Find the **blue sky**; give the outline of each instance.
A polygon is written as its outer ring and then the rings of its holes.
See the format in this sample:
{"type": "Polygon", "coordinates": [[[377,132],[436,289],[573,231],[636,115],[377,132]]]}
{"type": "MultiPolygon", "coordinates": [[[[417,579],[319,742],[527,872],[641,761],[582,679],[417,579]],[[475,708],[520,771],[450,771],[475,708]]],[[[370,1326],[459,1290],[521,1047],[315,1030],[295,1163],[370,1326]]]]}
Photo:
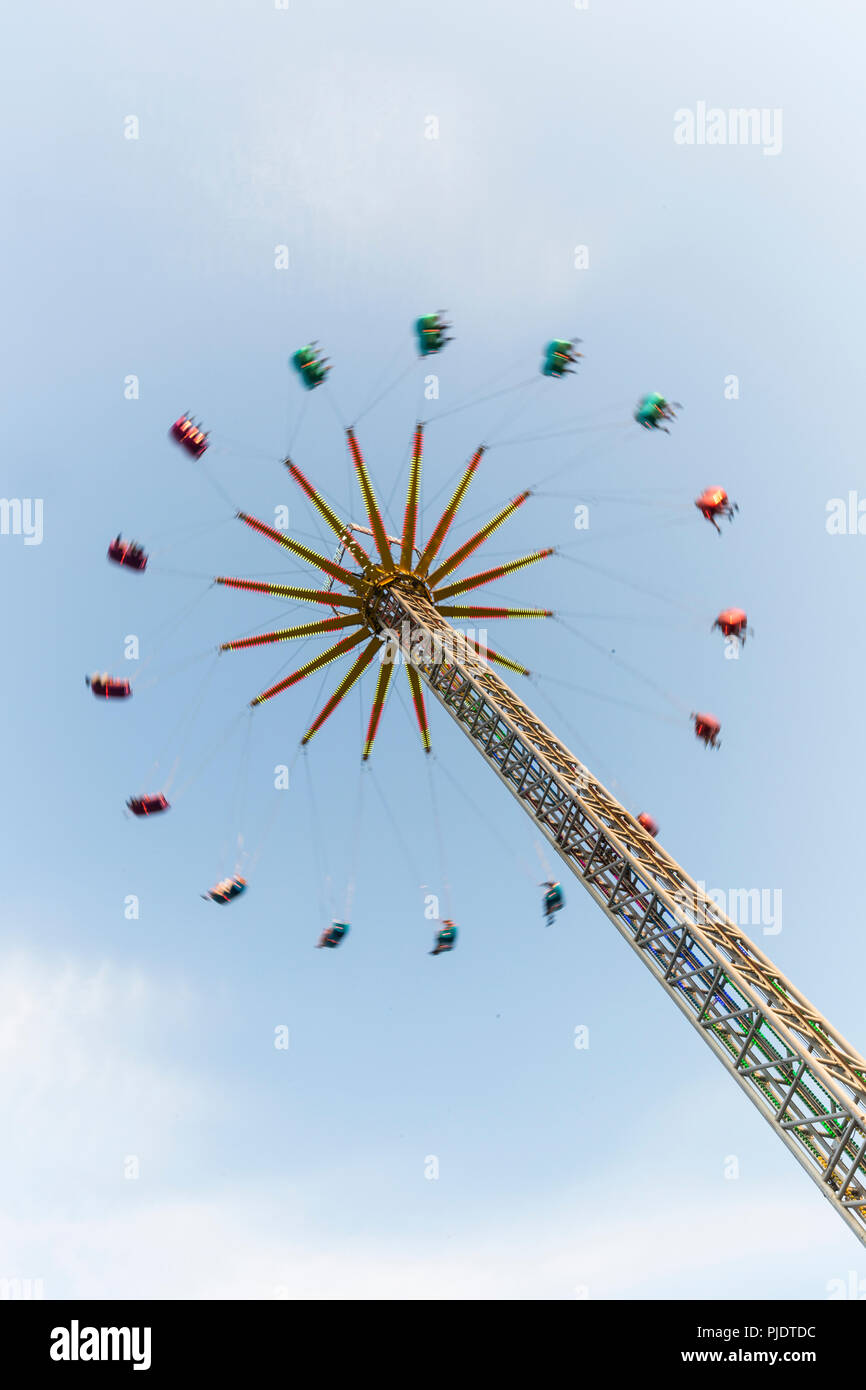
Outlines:
{"type": "Polygon", "coordinates": [[[327,389],[345,420],[363,411],[385,379],[410,371],[357,426],[379,493],[398,520],[421,375],[408,329],[417,314],[447,306],[457,338],[438,361],[441,419],[428,427],[424,500],[430,504],[482,438],[497,437],[463,510],[458,539],[520,488],[556,474],[481,554],[513,555],[552,544],[628,582],[555,558],[501,586],[510,599],[554,608],[655,688],[559,624],[508,625],[489,639],[542,674],[535,686],[514,685],[633,811],[653,811],[666,849],[710,887],[782,891],[782,932],[756,939],[836,1026],[862,1047],[861,926],[849,883],[861,850],[864,537],[827,535],[827,501],[865,487],[861,440],[862,21],[847,6],[634,4],[316,5],[261,4],[47,7],[17,16],[6,60],[7,178],[4,496],[44,499],[43,544],[0,535],[7,654],[0,1086],[14,1141],[4,1150],[0,1277],[42,1278],[47,1296],[822,1297],[831,1279],[866,1275],[861,1249],[575,882],[555,931],[542,929],[533,827],[435,706],[433,774],[460,948],[432,961],[423,892],[444,891],[427,774],[402,689],[385,712],[373,773],[392,811],[365,785],[350,939],[339,952],[313,952],[324,906],[345,907],[370,681],[336,713],[307,754],[319,836],[300,760],[285,795],[272,791],[274,764],[291,760],[309,716],[337,681],[337,668],[256,712],[249,737],[243,837],[257,858],[247,899],[219,913],[197,895],[232,867],[244,722],[159,822],[125,820],[126,796],[157,787],[177,758],[180,790],[286,657],[268,650],[210,659],[214,646],[284,612],[275,601],[209,588],[209,576],[287,570],[283,557],[232,519],[230,501],[268,520],[284,502],[297,535],[322,534],[279,461],[287,451],[356,520],[339,420],[323,390],[305,399],[286,362],[295,346],[317,336],[336,365],[327,389]],[[782,110],[782,151],[674,143],[674,113],[701,103],[782,110]],[[585,339],[580,376],[446,415],[470,397],[533,377],[543,342],[558,334],[585,339]],[[96,667],[130,675],[122,643],[134,633],[148,662],[129,706],[107,708],[88,697],[82,676],[96,667]],[[636,397],[657,389],[685,404],[670,439],[628,428],[636,397]],[[212,431],[207,476],[165,438],[169,423],[188,408],[212,431]],[[698,491],[722,483],[742,509],[720,540],[690,506],[698,491]],[[726,660],[712,618],[736,603],[756,630],[739,662],[726,660]],[[104,548],[120,528],[153,552],[144,578],[109,569],[104,548]],[[724,746],[706,754],[688,730],[694,707],[720,715],[724,746]],[[589,502],[590,531],[574,532],[574,506],[589,502]]]}

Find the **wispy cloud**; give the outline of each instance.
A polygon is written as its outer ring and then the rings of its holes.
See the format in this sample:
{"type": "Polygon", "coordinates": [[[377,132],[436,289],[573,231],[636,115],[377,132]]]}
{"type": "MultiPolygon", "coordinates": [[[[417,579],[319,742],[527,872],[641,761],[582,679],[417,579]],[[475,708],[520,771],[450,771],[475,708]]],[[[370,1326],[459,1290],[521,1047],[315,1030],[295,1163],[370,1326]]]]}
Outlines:
{"type": "Polygon", "coordinates": [[[328,1209],[327,1190],[364,1185],[356,1154],[332,1157],[326,1174],[295,1173],[288,1157],[285,1176],[224,1173],[207,1146],[217,1115],[245,1113],[239,1082],[218,1086],[178,1042],[200,1027],[204,1004],[183,982],[157,980],[140,971],[108,964],[60,963],[21,953],[0,962],[0,1106],[11,1119],[3,1156],[4,1190],[14,1198],[0,1220],[0,1278],[42,1279],[46,1297],[297,1299],[543,1299],[716,1296],[724,1283],[754,1297],[768,1297],[789,1265],[826,1270],[806,1292],[822,1296],[825,1278],[844,1275],[856,1262],[820,1201],[791,1223],[786,1186],[766,1201],[715,1183],[712,1199],[700,1191],[661,1204],[641,1197],[640,1185],[614,1168],[590,1188],[541,1190],[505,1216],[482,1210],[476,1217],[421,1230],[409,1215],[404,1231],[385,1236],[343,1231],[328,1209]],[[147,1181],[124,1179],[122,1165],[132,1143],[147,1168],[147,1181]],[[744,1286],[743,1267],[761,1268],[761,1283],[744,1286]]]}

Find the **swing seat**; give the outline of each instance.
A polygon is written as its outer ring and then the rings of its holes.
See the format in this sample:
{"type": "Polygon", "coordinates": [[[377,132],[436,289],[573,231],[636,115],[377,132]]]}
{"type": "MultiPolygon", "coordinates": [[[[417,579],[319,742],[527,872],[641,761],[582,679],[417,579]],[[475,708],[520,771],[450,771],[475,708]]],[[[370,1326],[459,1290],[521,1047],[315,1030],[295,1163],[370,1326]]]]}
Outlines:
{"type": "Polygon", "coordinates": [[[561,888],[557,885],[546,893],[544,901],[545,905],[545,910],[548,915],[560,910],[564,905],[564,896],[561,888]]]}
{"type": "Polygon", "coordinates": [[[327,374],[331,369],[316,351],[313,345],[309,344],[295,352],[290,360],[306,388],[310,391],[325,381],[327,374]]]}
{"type": "Polygon", "coordinates": [[[108,559],[119,565],[138,571],[143,571],[147,564],[147,556],[140,545],[134,542],[124,542],[119,535],[110,543],[107,553],[108,559]]]}
{"type": "Polygon", "coordinates": [[[208,891],[206,897],[219,904],[224,904],[233,900],[246,891],[246,879],[236,876],[221,881],[208,891]]]}
{"type": "Polygon", "coordinates": [[[133,797],[128,800],[126,804],[131,813],[138,817],[156,814],[169,809],[169,803],[164,794],[152,795],[154,796],[133,797]]]}
{"type": "Polygon", "coordinates": [[[434,355],[441,351],[445,344],[452,340],[445,336],[446,330],[452,326],[444,322],[439,314],[424,315],[415,322],[415,330],[420,356],[434,355]]]}
{"type": "Polygon", "coordinates": [[[349,924],[345,923],[333,922],[331,927],[325,930],[317,944],[317,948],[335,948],[339,946],[346,935],[349,931],[349,924]]]}
{"type": "Polygon", "coordinates": [[[444,927],[437,933],[434,947],[430,954],[436,955],[443,952],[453,950],[456,944],[457,928],[452,924],[447,925],[449,926],[444,927]]]}
{"type": "Polygon", "coordinates": [[[130,697],[132,693],[130,681],[112,677],[106,672],[85,677],[86,683],[90,688],[94,696],[112,699],[121,699],[130,697]]]}
{"type": "Polygon", "coordinates": [[[561,377],[569,372],[569,368],[575,366],[578,359],[583,355],[574,351],[574,345],[571,340],[553,340],[544,348],[544,357],[541,369],[543,375],[550,377],[561,377]]]}
{"type": "Polygon", "coordinates": [[[170,428],[169,435],[194,458],[200,458],[208,447],[208,435],[192,419],[184,415],[174,422],[170,428]]]}

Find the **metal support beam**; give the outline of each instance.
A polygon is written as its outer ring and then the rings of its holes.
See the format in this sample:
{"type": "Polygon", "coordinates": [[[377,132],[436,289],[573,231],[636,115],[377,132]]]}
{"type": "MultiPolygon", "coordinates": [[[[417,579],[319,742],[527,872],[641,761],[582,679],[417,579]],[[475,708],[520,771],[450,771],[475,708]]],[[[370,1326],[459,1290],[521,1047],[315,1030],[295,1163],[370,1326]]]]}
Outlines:
{"type": "Polygon", "coordinates": [[[424,596],[394,587],[384,588],[368,613],[374,627],[394,638],[439,702],[461,728],[636,954],[765,1118],[852,1231],[866,1245],[866,1061],[719,908],[517,696],[424,596]],[[694,975],[713,976],[706,991],[683,983],[694,975]],[[687,973],[674,975],[675,964],[687,973]]]}

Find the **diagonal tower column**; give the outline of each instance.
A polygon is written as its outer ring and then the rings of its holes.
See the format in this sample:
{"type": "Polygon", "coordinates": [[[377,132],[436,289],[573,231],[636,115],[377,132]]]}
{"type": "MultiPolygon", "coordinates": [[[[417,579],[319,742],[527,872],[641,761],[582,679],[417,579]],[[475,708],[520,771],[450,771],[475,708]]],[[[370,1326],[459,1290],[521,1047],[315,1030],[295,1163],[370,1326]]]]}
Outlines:
{"type": "Polygon", "coordinates": [[[466,638],[442,618],[422,592],[404,587],[399,580],[380,588],[367,606],[367,622],[403,654],[631,947],[860,1240],[866,1245],[866,1061],[720,909],[493,671],[466,638]]]}

